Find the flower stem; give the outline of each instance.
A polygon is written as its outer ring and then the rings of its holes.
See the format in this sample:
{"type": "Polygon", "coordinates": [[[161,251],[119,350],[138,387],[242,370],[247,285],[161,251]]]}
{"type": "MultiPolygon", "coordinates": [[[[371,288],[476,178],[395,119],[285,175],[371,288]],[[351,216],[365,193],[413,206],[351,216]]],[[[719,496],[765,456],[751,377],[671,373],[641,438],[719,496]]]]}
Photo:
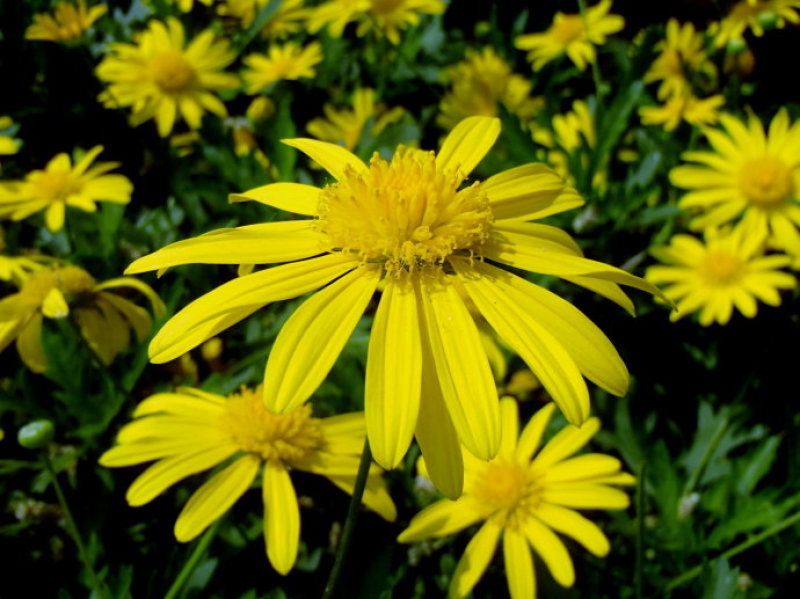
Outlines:
{"type": "Polygon", "coordinates": [[[49,455],[46,449],[42,452],[44,464],[49,474],[55,490],[57,498],[66,520],[68,530],[74,541],[77,547],[80,558],[89,576],[95,595],[101,599],[108,599],[109,597],[105,587],[97,575],[94,569],[86,547],[82,540],[80,533],[71,511],[49,455]]]}
{"type": "MultiPolygon", "coordinates": [[[[797,523],[800,522],[800,511],[786,518],[769,528],[759,533],[740,543],[711,559],[710,562],[720,559],[729,559],[762,542],[772,536],[797,523]]],[[[668,592],[701,574],[703,569],[709,562],[707,562],[691,569],[676,577],[666,584],[665,591],[668,592]]]]}
{"type": "Polygon", "coordinates": [[[363,495],[368,478],[369,470],[372,460],[372,456],[369,441],[365,438],[364,446],[344,526],[341,540],[334,564],[324,590],[322,599],[331,599],[334,595],[334,591],[343,570],[350,549],[363,495]]]}
{"type": "MultiPolygon", "coordinates": [[[[604,91],[602,85],[602,81],[596,57],[590,62],[590,66],[596,90],[597,103],[596,107],[598,112],[603,105],[603,99],[604,91]]],[[[578,0],[579,12],[582,18],[584,30],[588,30],[589,21],[588,20],[587,9],[585,0],[578,0]]],[[[596,113],[595,118],[597,119],[598,115],[596,113]]]]}
{"type": "Polygon", "coordinates": [[[182,590],[187,580],[195,570],[199,561],[204,555],[215,535],[221,519],[218,519],[204,534],[196,544],[189,558],[185,563],[183,567],[164,597],[164,599],[175,599],[182,590]]]}

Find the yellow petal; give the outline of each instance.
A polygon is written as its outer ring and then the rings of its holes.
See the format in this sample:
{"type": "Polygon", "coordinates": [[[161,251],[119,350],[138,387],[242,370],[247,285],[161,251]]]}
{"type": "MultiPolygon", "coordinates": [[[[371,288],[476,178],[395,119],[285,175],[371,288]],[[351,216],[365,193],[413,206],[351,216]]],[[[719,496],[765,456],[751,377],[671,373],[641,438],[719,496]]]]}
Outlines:
{"type": "Polygon", "coordinates": [[[600,423],[597,418],[590,418],[580,428],[572,425],[566,427],[557,433],[538,454],[532,463],[532,467],[543,471],[560,461],[575,453],[585,445],[599,431],[600,423]]]}
{"type": "Polygon", "coordinates": [[[69,307],[61,291],[57,288],[53,287],[48,292],[42,304],[41,313],[48,318],[63,318],[69,315],[69,307]]]}
{"type": "Polygon", "coordinates": [[[573,563],[562,541],[546,526],[536,517],[532,516],[524,520],[522,526],[524,535],[547,566],[556,581],[564,587],[570,587],[574,584],[575,578],[573,563]]]}
{"type": "Polygon", "coordinates": [[[445,139],[436,157],[436,165],[438,170],[458,170],[462,177],[467,177],[487,153],[499,135],[501,130],[500,119],[481,116],[473,116],[464,119],[455,126],[445,139]]]}
{"type": "Polygon", "coordinates": [[[254,201],[292,213],[312,216],[316,215],[318,199],[321,190],[314,186],[296,183],[282,182],[265,185],[237,194],[232,194],[229,198],[230,202],[254,201]]]}
{"type": "Polygon", "coordinates": [[[507,527],[503,534],[503,551],[507,581],[511,599],[532,599],[535,595],[535,576],[530,548],[524,536],[516,530],[507,527]]]}
{"type": "Polygon", "coordinates": [[[562,274],[561,278],[574,284],[590,290],[606,298],[620,306],[627,311],[630,315],[635,316],[636,312],[633,302],[617,284],[612,282],[581,276],[563,276],[562,274]]]}
{"type": "Polygon", "coordinates": [[[327,375],[362,315],[378,284],[381,274],[378,268],[361,267],[314,294],[297,309],[282,327],[269,356],[264,379],[264,401],[270,410],[284,412],[300,405],[314,392],[327,375]]]}
{"type": "Polygon", "coordinates": [[[494,554],[501,530],[499,526],[488,520],[479,530],[468,543],[452,577],[449,589],[449,599],[460,599],[468,595],[485,571],[494,554]]]}
{"type": "Polygon", "coordinates": [[[48,229],[52,232],[56,232],[62,229],[64,225],[66,205],[64,201],[56,201],[51,203],[45,214],[45,223],[48,229]]]}
{"type": "Polygon", "coordinates": [[[291,570],[296,560],[300,537],[300,519],[299,506],[293,485],[287,470],[280,462],[271,460],[266,463],[263,477],[264,533],[267,555],[270,562],[278,573],[285,575],[291,570]]]}
{"type": "Polygon", "coordinates": [[[479,512],[473,508],[469,502],[463,501],[441,500],[425,508],[414,516],[406,529],[401,532],[397,539],[401,543],[412,543],[436,537],[443,537],[457,532],[472,525],[481,519],[479,512]]]}
{"type": "Polygon", "coordinates": [[[542,501],[558,504],[562,506],[581,509],[624,509],[629,507],[630,501],[626,493],[618,489],[596,484],[578,484],[574,485],[560,485],[556,487],[545,489],[542,494],[542,501]]]}
{"type": "Polygon", "coordinates": [[[543,164],[532,163],[507,170],[493,176],[481,183],[480,188],[488,195],[494,219],[509,219],[532,220],[544,217],[540,212],[552,210],[557,206],[563,211],[583,205],[584,201],[575,191],[565,185],[564,181],[551,169],[543,164]]]}
{"type": "Polygon", "coordinates": [[[98,295],[104,301],[109,303],[118,311],[122,314],[126,321],[133,329],[139,342],[144,341],[150,333],[152,322],[150,316],[146,310],[121,297],[111,293],[99,292],[98,295]]]}
{"type": "Polygon", "coordinates": [[[597,525],[573,510],[543,502],[537,509],[536,516],[547,526],[570,537],[582,545],[593,554],[599,557],[607,555],[610,550],[610,544],[607,538],[597,525]]]}
{"type": "Polygon", "coordinates": [[[549,467],[547,471],[547,482],[571,482],[598,478],[619,473],[622,465],[618,459],[604,454],[586,454],[559,462],[549,467]]]}
{"type": "Polygon", "coordinates": [[[501,423],[501,437],[500,448],[497,455],[509,458],[513,456],[517,444],[519,432],[519,419],[517,401],[511,397],[505,397],[500,400],[501,423]]]}
{"type": "Polygon", "coordinates": [[[280,140],[285,144],[300,150],[319,164],[337,180],[341,180],[349,168],[359,173],[366,172],[367,166],[356,156],[342,146],[322,141],[304,138],[280,140]]]}
{"type": "Polygon", "coordinates": [[[95,286],[94,291],[101,291],[114,288],[126,287],[134,289],[143,294],[149,301],[156,317],[161,318],[166,312],[166,308],[163,302],[151,287],[143,282],[131,277],[119,277],[107,280],[95,286]]]}
{"type": "Polygon", "coordinates": [[[537,411],[524,428],[518,440],[516,451],[516,456],[520,461],[529,462],[539,446],[545,430],[552,416],[555,406],[553,403],[548,403],[537,411]]]}
{"type": "Polygon", "coordinates": [[[493,231],[503,238],[504,243],[514,245],[531,245],[542,251],[552,251],[579,256],[583,255],[581,249],[568,233],[559,228],[543,224],[514,221],[499,221],[494,224],[493,231]]]}
{"type": "Polygon", "coordinates": [[[183,438],[171,439],[155,439],[151,438],[135,442],[118,445],[103,453],[99,460],[100,464],[105,467],[123,467],[152,461],[179,454],[185,455],[201,451],[209,446],[203,438],[198,439],[194,438],[188,439],[183,438]]]}
{"type": "Polygon", "coordinates": [[[403,459],[413,436],[419,410],[422,361],[416,297],[413,284],[406,280],[389,279],[376,313],[370,337],[366,372],[365,395],[365,408],[367,432],[375,461],[385,469],[394,468],[403,459]]]}
{"type": "Polygon", "coordinates": [[[42,332],[42,316],[36,313],[21,330],[17,338],[16,343],[17,350],[22,361],[32,372],[39,373],[43,373],[47,368],[47,361],[43,350],[41,338],[42,332]]]}
{"type": "Polygon", "coordinates": [[[219,395],[219,402],[208,401],[202,398],[182,393],[158,393],[148,397],[139,404],[134,411],[133,416],[138,417],[160,413],[168,413],[188,419],[215,425],[224,410],[224,404],[227,400],[219,395]]]}
{"type": "MultiPolygon", "coordinates": [[[[362,499],[363,504],[387,521],[391,522],[395,520],[397,515],[396,508],[386,489],[386,485],[381,476],[370,474],[362,499]]],[[[326,477],[338,487],[347,493],[352,495],[354,489],[355,479],[355,475],[326,475],[326,477]]]]}

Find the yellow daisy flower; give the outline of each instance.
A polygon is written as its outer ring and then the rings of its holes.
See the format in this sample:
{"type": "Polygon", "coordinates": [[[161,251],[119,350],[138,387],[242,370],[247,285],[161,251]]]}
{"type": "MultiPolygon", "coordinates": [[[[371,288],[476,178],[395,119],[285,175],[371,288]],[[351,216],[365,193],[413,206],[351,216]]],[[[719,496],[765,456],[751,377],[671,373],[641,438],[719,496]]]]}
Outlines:
{"type": "Polygon", "coordinates": [[[227,40],[216,40],[212,30],[205,30],[187,45],[183,26],[176,18],[169,18],[165,21],[151,21],[147,29],[139,35],[136,44],[119,43],[111,45],[111,55],[104,58],[97,68],[97,77],[111,85],[99,97],[106,107],[132,106],[131,123],[137,125],[155,118],[160,136],[165,137],[171,132],[178,116],[184,119],[191,129],[199,129],[205,109],[221,117],[228,115],[225,106],[213,92],[236,88],[239,83],[235,75],[221,72],[235,57],[227,40]]]}
{"type": "MultiPolygon", "coordinates": [[[[289,35],[300,32],[304,27],[304,22],[311,11],[304,6],[303,0],[283,0],[277,10],[271,15],[261,31],[262,37],[273,39],[281,39],[289,35]]],[[[241,27],[246,29],[251,27],[260,11],[268,4],[271,0],[222,0],[217,9],[218,15],[237,19],[241,22],[241,27]]]]}
{"type": "Polygon", "coordinates": [[[19,285],[27,278],[30,273],[43,267],[44,264],[50,260],[46,256],[33,255],[13,257],[2,254],[6,248],[4,232],[0,228],[0,280],[12,282],[19,285]]]}
{"type": "Polygon", "coordinates": [[[18,152],[21,144],[19,140],[14,137],[15,129],[13,120],[9,117],[5,115],[0,116],[0,155],[11,155],[18,152]]]}
{"type": "Polygon", "coordinates": [[[94,22],[100,17],[107,12],[107,5],[99,4],[87,9],[85,0],[78,0],[77,5],[67,1],[58,2],[52,15],[47,13],[34,15],[33,22],[25,31],[25,39],[59,42],[71,42],[81,39],[94,22]]]}
{"type": "Polygon", "coordinates": [[[721,115],[720,120],[726,131],[708,128],[703,131],[714,151],[695,151],[684,153],[682,158],[699,164],[678,166],[671,171],[670,178],[673,185],[690,190],[680,201],[680,208],[700,211],[701,215],[694,218],[690,225],[691,230],[699,231],[709,227],[718,227],[743,215],[742,221],[756,236],[769,237],[774,246],[800,257],[800,208],[795,201],[800,185],[800,123],[791,124],[786,109],[781,109],[772,121],[767,134],[758,118],[751,115],[746,123],[730,115],[721,115]]]}
{"type": "Polygon", "coordinates": [[[661,81],[657,94],[660,101],[673,96],[682,96],[691,92],[690,77],[695,74],[700,74],[711,80],[716,74],[716,69],[704,50],[704,39],[695,29],[693,23],[686,23],[682,25],[675,19],[669,19],[666,28],[666,38],[655,47],[660,52],[643,79],[646,83],[661,81]]]}
{"type": "Polygon", "coordinates": [[[376,95],[375,90],[368,88],[360,88],[353,91],[352,102],[352,109],[347,108],[339,109],[329,103],[324,106],[325,117],[311,120],[307,126],[308,133],[315,138],[328,142],[342,145],[349,150],[353,150],[361,139],[364,128],[371,118],[375,120],[369,132],[374,136],[379,135],[388,125],[401,119],[405,112],[401,107],[389,109],[384,105],[376,102],[376,95]]]}
{"type": "Polygon", "coordinates": [[[322,47],[319,42],[314,41],[303,48],[292,41],[282,45],[276,44],[271,45],[267,55],[259,54],[250,54],[244,60],[244,64],[249,68],[243,74],[243,78],[246,84],[246,93],[251,94],[257,94],[265,87],[280,80],[297,80],[301,78],[313,78],[315,74],[314,66],[323,60],[322,47]]]}
{"type": "Polygon", "coordinates": [[[654,247],[650,252],[665,265],[652,266],[647,269],[646,279],[655,284],[667,284],[663,293],[677,303],[677,309],[670,314],[673,321],[699,310],[699,323],[706,327],[714,322],[724,325],[730,320],[734,306],[747,318],[755,317],[757,310],[757,299],[773,307],[780,304],[779,290],[794,289],[797,283],[795,277],[779,269],[790,265],[790,258],[785,255],[761,255],[762,243],[740,226],[728,233],[720,233],[713,229],[707,230],[704,242],[690,235],[675,235],[667,246],[654,247]]]}
{"type": "MultiPolygon", "coordinates": [[[[194,0],[166,0],[170,3],[178,6],[179,10],[184,13],[190,12],[194,6],[194,0]]],[[[211,6],[214,0],[198,0],[206,6],[211,6]]]]}
{"type": "MultiPolygon", "coordinates": [[[[128,466],[157,460],[132,483],[126,495],[129,505],[139,506],[149,502],[169,487],[191,475],[228,463],[193,493],[179,515],[174,527],[175,537],[182,542],[191,541],[226,512],[250,487],[263,465],[262,492],[264,507],[264,538],[269,561],[280,574],[288,574],[296,560],[300,537],[300,509],[290,472],[296,470],[322,475],[347,493],[352,493],[359,464],[365,433],[363,413],[353,413],[324,418],[313,417],[309,406],[302,406],[281,414],[271,412],[264,406],[259,389],[253,390],[243,387],[239,392],[226,397],[190,388],[183,388],[174,393],[161,393],[147,397],[134,411],[135,420],[120,431],[117,438],[118,445],[103,454],[99,462],[106,467],[128,466]]],[[[363,503],[387,520],[395,520],[396,510],[376,467],[372,466],[363,498],[363,503]]]]}
{"type": "Polygon", "coordinates": [[[774,27],[783,28],[787,22],[794,23],[800,23],[800,15],[797,10],[800,6],[800,0],[741,0],[733,5],[728,13],[720,22],[710,29],[717,47],[722,47],[734,40],[740,40],[748,29],[756,36],[761,37],[765,30],[762,20],[766,17],[774,20],[774,27]]]}
{"type": "MultiPolygon", "coordinates": [[[[574,100],[570,112],[555,115],[551,123],[552,131],[544,128],[533,128],[532,137],[535,142],[547,148],[547,161],[561,177],[571,184],[574,184],[574,176],[569,169],[569,159],[570,155],[580,150],[584,143],[590,149],[596,147],[597,141],[595,119],[587,103],[582,100],[574,100]]],[[[605,176],[602,171],[596,171],[593,183],[600,186],[605,176]]],[[[589,154],[584,154],[582,158],[585,166],[588,166],[589,154]]]]}
{"type": "Polygon", "coordinates": [[[134,331],[139,343],[149,335],[151,328],[151,319],[147,311],[109,290],[124,287],[133,288],[147,297],[156,316],[162,317],[166,309],[160,299],[148,285],[129,277],[114,278],[98,284],[87,271],[76,266],[55,264],[30,273],[22,282],[19,291],[0,300],[0,353],[14,340],[21,359],[30,370],[39,373],[46,371],[47,364],[41,341],[41,330],[44,317],[55,319],[69,317],[73,318],[82,336],[101,362],[106,365],[110,364],[120,352],[130,345],[130,329],[134,331]]]}
{"type": "Polygon", "coordinates": [[[502,436],[500,450],[496,458],[487,463],[477,460],[466,451],[462,454],[466,471],[464,493],[457,501],[441,500],[422,510],[399,536],[398,541],[408,543],[450,535],[479,522],[483,523],[466,548],[450,581],[449,598],[456,599],[468,596],[487,568],[501,539],[508,585],[512,599],[536,597],[533,553],[540,557],[553,577],[561,586],[571,587],[575,580],[574,566],[566,547],[555,532],[559,532],[571,538],[598,557],[608,555],[610,543],[599,527],[579,513],[576,509],[625,509],[630,504],[627,494],[611,485],[632,485],[636,479],[623,471],[619,460],[608,455],[593,453],[573,457],[598,431],[601,423],[594,417],[581,427],[566,426],[539,450],[544,431],[554,411],[551,403],[536,413],[518,436],[518,414],[516,402],[511,397],[501,400],[502,436]]]}
{"type": "Polygon", "coordinates": [[[101,162],[92,166],[93,160],[103,151],[103,146],[95,146],[74,163],[68,154],[62,152],[50,160],[44,169],[32,171],[23,181],[9,181],[0,186],[0,218],[9,218],[20,221],[44,209],[46,227],[53,232],[63,229],[67,205],[90,213],[96,211],[96,202],[102,201],[123,204],[129,203],[132,190],[132,183],[123,175],[107,173],[120,165],[116,162],[101,162]]]}
{"type": "Polygon", "coordinates": [[[188,305],[165,325],[149,347],[152,362],[169,361],[269,303],[317,291],[294,312],[279,333],[266,366],[264,398],[268,408],[282,413],[303,404],[325,378],[382,281],[386,281],[372,328],[367,364],[365,405],[368,435],[377,462],[388,469],[398,464],[416,433],[438,487],[452,496],[461,492],[458,439],[480,459],[492,459],[499,445],[499,413],[496,387],[475,324],[457,290],[461,285],[493,328],[529,364],[570,421],[580,424],[589,416],[589,396],[581,373],[615,395],[626,393],[628,374],[612,343],[581,312],[556,295],[489,262],[559,276],[596,291],[631,309],[632,305],[616,283],[656,292],[655,288],[627,272],[584,257],[568,234],[551,226],[527,222],[581,205],[584,201],[544,164],[526,164],[464,187],[464,181],[494,143],[500,131],[499,119],[472,116],[458,124],[445,140],[438,154],[400,146],[390,161],[375,154],[368,165],[341,146],[310,139],[284,140],[324,167],[337,181],[321,188],[297,183],[276,183],[254,189],[235,199],[249,199],[313,218],[224,229],[175,243],[135,261],[126,272],[137,273],[190,263],[259,264],[289,263],[232,280],[188,305]]]}
{"type": "Polygon", "coordinates": [[[530,97],[532,86],[531,82],[519,75],[513,73],[509,64],[497,55],[491,47],[486,47],[480,51],[468,50],[464,61],[449,68],[443,75],[452,87],[440,102],[440,112],[437,121],[441,126],[450,129],[467,116],[498,116],[498,104],[503,104],[509,112],[524,120],[530,119],[542,104],[542,99],[530,97]]]}
{"type": "Polygon", "coordinates": [[[695,126],[705,126],[717,124],[719,117],[719,110],[724,104],[725,100],[723,95],[714,95],[703,99],[697,98],[689,93],[683,95],[677,95],[669,98],[663,106],[642,107],[638,111],[644,125],[662,125],[665,130],[672,131],[683,121],[695,126]]]}
{"type": "Polygon", "coordinates": [[[586,15],[557,13],[550,28],[542,33],[521,35],[516,38],[515,45],[518,49],[529,51],[527,57],[532,64],[534,70],[539,70],[546,64],[565,53],[579,69],[584,70],[588,64],[596,62],[595,46],[605,44],[606,37],[623,29],[625,20],[620,15],[608,14],[613,0],[602,0],[600,3],[588,9],[586,15]]]}

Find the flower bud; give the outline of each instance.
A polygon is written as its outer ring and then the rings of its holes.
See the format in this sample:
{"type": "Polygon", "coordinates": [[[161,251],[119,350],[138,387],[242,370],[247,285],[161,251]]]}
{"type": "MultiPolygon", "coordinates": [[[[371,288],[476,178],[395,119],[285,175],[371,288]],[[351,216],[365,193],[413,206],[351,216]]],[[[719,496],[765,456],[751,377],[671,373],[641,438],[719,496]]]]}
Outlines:
{"type": "Polygon", "coordinates": [[[52,440],[54,433],[54,426],[51,420],[43,419],[39,419],[28,423],[21,427],[18,432],[17,437],[19,444],[28,449],[39,449],[47,446],[52,440]]]}

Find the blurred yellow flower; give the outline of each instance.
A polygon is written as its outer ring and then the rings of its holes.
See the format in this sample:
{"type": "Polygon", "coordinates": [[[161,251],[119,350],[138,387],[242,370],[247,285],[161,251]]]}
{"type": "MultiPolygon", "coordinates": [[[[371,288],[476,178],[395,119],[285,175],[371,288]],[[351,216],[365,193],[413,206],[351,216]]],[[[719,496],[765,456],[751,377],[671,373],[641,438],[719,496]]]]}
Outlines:
{"type": "MultiPolygon", "coordinates": [[[[170,3],[178,6],[179,10],[184,13],[190,12],[194,6],[194,0],[166,0],[170,3]]],[[[197,0],[206,6],[210,6],[213,4],[214,0],[197,0]]]]}
{"type": "MultiPolygon", "coordinates": [[[[147,397],[133,412],[136,419],[118,433],[117,446],[102,454],[99,462],[106,467],[121,467],[157,460],[130,485],[126,497],[132,507],[146,504],[180,480],[224,463],[228,463],[193,493],[179,515],[174,528],[175,537],[182,542],[191,541],[220,517],[249,489],[262,467],[262,494],[264,506],[264,538],[269,561],[280,574],[287,574],[295,564],[300,540],[300,508],[290,472],[296,470],[322,475],[345,492],[352,493],[365,436],[363,413],[353,413],[324,418],[313,418],[310,407],[304,406],[280,414],[268,411],[261,398],[261,390],[244,388],[227,397],[185,387],[174,393],[161,393],[147,397]]],[[[389,521],[396,517],[395,508],[376,467],[372,466],[363,499],[364,504],[389,521]]]]}
{"type": "Polygon", "coordinates": [[[795,276],[779,270],[790,265],[789,255],[762,255],[763,241],[740,226],[730,232],[722,233],[712,229],[707,230],[704,243],[691,235],[675,235],[667,246],[654,247],[650,252],[664,264],[647,268],[646,279],[655,284],[666,284],[664,294],[678,305],[671,315],[673,321],[699,310],[699,323],[705,327],[715,322],[723,325],[730,321],[734,307],[746,317],[751,318],[757,314],[757,299],[773,307],[780,304],[779,290],[794,289],[797,283],[795,276]]]}
{"type": "Polygon", "coordinates": [[[69,154],[61,153],[51,159],[43,170],[36,170],[29,173],[23,181],[11,181],[0,184],[0,218],[9,218],[13,220],[21,220],[45,209],[45,223],[49,230],[54,232],[63,228],[67,206],[90,212],[96,211],[96,202],[129,203],[133,187],[130,181],[123,175],[107,173],[120,165],[116,162],[101,162],[92,166],[92,162],[103,150],[102,146],[95,146],[72,164],[69,154]]]}
{"type": "Polygon", "coordinates": [[[611,456],[593,453],[572,457],[599,431],[600,423],[593,417],[580,427],[567,426],[542,446],[542,437],[553,412],[553,404],[540,408],[519,435],[518,409],[514,399],[504,398],[501,402],[501,445],[497,457],[488,462],[478,460],[467,452],[462,452],[466,472],[464,493],[457,501],[441,500],[422,510],[399,536],[398,541],[408,543],[450,535],[477,523],[483,523],[466,547],[451,579],[448,597],[458,599],[468,596],[491,562],[501,538],[509,591],[512,599],[536,598],[533,555],[540,557],[553,577],[561,586],[572,587],[575,580],[574,566],[566,547],[556,532],[566,535],[598,557],[608,555],[610,543],[599,527],[575,510],[582,509],[625,509],[630,504],[627,494],[614,486],[635,484],[634,477],[622,471],[622,462],[611,456]]]}
{"type": "Polygon", "coordinates": [[[310,139],[284,140],[327,169],[337,181],[321,188],[297,183],[276,183],[254,189],[239,196],[312,218],[251,225],[218,231],[175,243],[131,263],[126,272],[137,273],[191,263],[252,264],[289,263],[238,277],[191,303],[165,325],[149,347],[152,362],[168,362],[267,304],[315,291],[284,324],[269,355],[264,382],[264,400],[270,409],[285,413],[306,401],[327,375],[382,281],[386,281],[372,328],[367,361],[365,405],[368,435],[377,462],[388,469],[400,463],[415,433],[438,487],[452,497],[461,491],[460,440],[476,457],[491,459],[499,445],[499,410],[495,383],[473,319],[458,292],[461,285],[493,328],[528,364],[571,422],[582,423],[589,417],[589,394],[582,374],[613,394],[625,394],[629,374],[609,339],[574,306],[545,289],[488,262],[558,276],[598,292],[632,310],[632,304],[617,282],[653,292],[657,289],[621,269],[584,258],[574,240],[558,228],[530,222],[583,204],[583,200],[544,164],[527,164],[461,187],[500,134],[499,118],[469,117],[452,130],[437,153],[400,146],[390,161],[375,154],[368,165],[341,146],[310,139]]]}
{"type": "Polygon", "coordinates": [[[758,37],[762,36],[765,30],[764,21],[771,21],[776,28],[783,28],[787,22],[794,23],[800,23],[800,15],[797,10],[800,6],[800,0],[740,0],[731,7],[727,15],[718,23],[714,24],[708,31],[714,36],[716,47],[722,47],[735,40],[741,40],[748,29],[758,37]]]}
{"type": "Polygon", "coordinates": [[[97,77],[111,85],[99,97],[106,107],[132,106],[131,124],[138,125],[150,119],[156,119],[159,135],[166,137],[172,130],[177,118],[182,117],[192,130],[199,128],[205,109],[221,117],[228,115],[225,106],[213,92],[237,87],[239,83],[235,75],[221,72],[235,57],[227,40],[216,40],[212,30],[204,30],[186,46],[184,26],[175,18],[169,18],[165,21],[151,21],[147,29],[138,36],[136,44],[119,43],[111,44],[111,54],[103,59],[97,69],[97,77]]]}
{"type": "Polygon", "coordinates": [[[352,109],[348,108],[338,109],[329,103],[324,106],[325,117],[312,119],[307,126],[307,131],[313,137],[330,143],[341,144],[349,150],[354,150],[361,138],[365,126],[370,119],[374,120],[369,132],[374,136],[379,135],[388,125],[401,119],[405,112],[403,108],[397,107],[388,110],[385,105],[376,102],[376,95],[375,90],[368,88],[358,88],[353,92],[352,101],[352,109]]]}
{"type": "Polygon", "coordinates": [[[623,17],[609,13],[613,0],[603,0],[586,11],[586,15],[557,13],[550,28],[543,33],[521,35],[516,38],[515,45],[518,49],[529,51],[527,57],[532,64],[534,70],[539,70],[546,64],[565,53],[579,69],[584,70],[588,64],[596,62],[595,46],[605,44],[606,37],[623,29],[624,25],[623,17]]]}
{"type": "Polygon", "coordinates": [[[681,96],[691,92],[690,78],[695,75],[702,75],[711,80],[716,74],[716,69],[704,50],[704,41],[702,35],[696,32],[693,23],[686,23],[682,25],[675,19],[669,19],[666,28],[666,38],[655,47],[660,53],[651,66],[644,78],[645,83],[661,81],[657,94],[660,100],[675,96],[681,96]]]}
{"type": "Polygon", "coordinates": [[[513,73],[509,64],[497,55],[491,47],[486,47],[479,51],[467,50],[465,60],[447,69],[443,76],[451,87],[440,103],[440,113],[436,120],[441,126],[450,129],[467,116],[498,116],[498,104],[503,104],[508,111],[525,121],[531,118],[543,103],[543,99],[530,97],[532,86],[530,81],[520,75],[513,73]]]}
{"type": "Polygon", "coordinates": [[[34,15],[33,22],[25,31],[25,39],[59,42],[71,42],[81,39],[85,33],[98,18],[107,12],[107,5],[99,4],[87,9],[85,0],[77,0],[77,5],[69,1],[63,1],[58,3],[52,15],[47,13],[34,15]]]}
{"type": "Polygon", "coordinates": [[[769,238],[772,245],[800,257],[800,208],[796,200],[800,185],[800,121],[791,125],[786,109],[781,109],[773,119],[767,134],[758,118],[751,114],[746,123],[730,115],[721,115],[720,121],[725,130],[707,128],[703,131],[714,151],[695,151],[683,153],[683,159],[697,164],[678,166],[670,172],[672,185],[689,190],[680,201],[680,208],[701,212],[690,222],[690,228],[695,231],[720,226],[742,216],[742,222],[756,237],[769,238]]]}
{"type": "Polygon", "coordinates": [[[126,287],[133,288],[146,296],[156,316],[161,318],[165,311],[163,303],[149,286],[131,277],[114,278],[98,284],[89,273],[76,266],[55,264],[30,273],[21,283],[19,291],[0,300],[0,353],[14,340],[21,359],[30,370],[39,373],[46,371],[47,364],[41,341],[41,330],[44,317],[55,319],[68,317],[73,318],[82,336],[99,360],[106,365],[110,364],[120,352],[130,345],[130,329],[141,343],[150,333],[151,319],[147,311],[109,290],[126,287]]]}
{"type": "Polygon", "coordinates": [[[303,48],[292,41],[282,45],[274,44],[269,47],[267,55],[261,54],[250,54],[244,59],[244,63],[248,68],[243,74],[243,78],[246,84],[246,93],[251,94],[257,94],[265,87],[280,80],[296,80],[302,78],[312,78],[316,75],[314,66],[323,60],[322,47],[319,42],[314,41],[303,48]]]}
{"type": "Polygon", "coordinates": [[[3,254],[6,248],[4,232],[0,228],[0,281],[8,281],[20,285],[28,276],[32,272],[42,268],[50,259],[44,256],[36,255],[35,254],[23,256],[8,256],[3,254]]]}
{"type": "Polygon", "coordinates": [[[14,121],[9,117],[4,115],[0,117],[0,155],[10,155],[18,152],[21,144],[19,140],[14,137],[14,121]]]}
{"type": "Polygon", "coordinates": [[[693,125],[700,126],[715,125],[719,119],[719,111],[726,101],[723,95],[715,95],[702,99],[694,97],[690,92],[669,98],[664,105],[643,107],[638,110],[644,125],[662,125],[665,130],[672,131],[683,121],[693,125]]]}
{"type": "MultiPolygon", "coordinates": [[[[552,130],[537,127],[533,128],[532,135],[534,141],[548,149],[547,160],[557,173],[571,184],[574,184],[574,177],[569,168],[569,159],[570,155],[580,150],[584,143],[589,149],[594,148],[597,143],[595,121],[588,104],[582,100],[575,100],[572,105],[572,110],[566,113],[554,115],[551,124],[552,130]]],[[[598,170],[594,183],[600,184],[605,175],[598,170]]],[[[583,154],[584,165],[588,165],[589,155],[583,154]]]]}
{"type": "Polygon", "coordinates": [[[368,32],[374,30],[377,35],[384,36],[393,44],[399,44],[401,31],[410,26],[419,25],[421,14],[442,14],[446,6],[442,0],[331,0],[315,7],[308,18],[308,28],[311,33],[316,33],[328,24],[330,34],[336,37],[341,37],[345,26],[352,21],[358,21],[357,36],[363,36],[368,32]]]}
{"type": "MultiPolygon", "coordinates": [[[[305,21],[310,14],[310,10],[304,6],[303,0],[283,0],[278,8],[268,19],[261,31],[262,38],[281,39],[289,35],[297,33],[303,30],[305,21]]],[[[250,28],[253,24],[257,15],[271,0],[222,0],[217,6],[217,11],[221,16],[239,19],[242,28],[250,28]]]]}

